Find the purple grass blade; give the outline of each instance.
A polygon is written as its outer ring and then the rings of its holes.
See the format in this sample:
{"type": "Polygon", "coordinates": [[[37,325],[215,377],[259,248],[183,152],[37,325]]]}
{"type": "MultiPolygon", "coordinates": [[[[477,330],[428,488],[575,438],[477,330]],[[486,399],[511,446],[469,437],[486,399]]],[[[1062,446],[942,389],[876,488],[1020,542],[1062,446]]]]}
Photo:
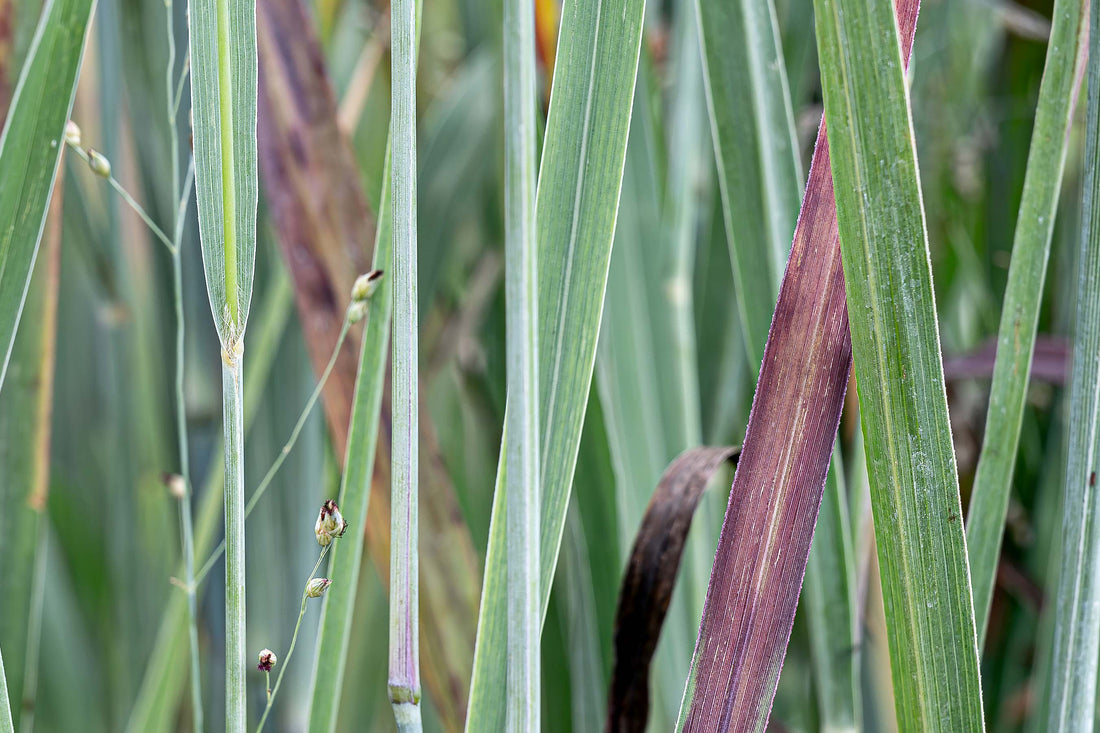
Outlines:
{"type": "MultiPolygon", "coordinates": [[[[687,731],[764,730],[769,715],[790,634],[852,363],[852,356],[831,169],[824,119],[819,131],[799,219],[772,324],[712,572],[681,715],[681,727],[687,731]]],[[[906,64],[911,50],[920,0],[899,0],[895,3],[906,64]]]]}

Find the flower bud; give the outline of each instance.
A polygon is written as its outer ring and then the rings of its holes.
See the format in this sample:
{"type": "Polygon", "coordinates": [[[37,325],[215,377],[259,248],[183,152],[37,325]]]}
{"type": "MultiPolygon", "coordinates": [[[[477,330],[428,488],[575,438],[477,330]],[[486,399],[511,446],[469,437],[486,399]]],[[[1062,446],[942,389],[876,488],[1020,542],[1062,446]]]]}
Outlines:
{"type": "Polygon", "coordinates": [[[109,178],[111,175],[111,167],[110,163],[106,157],[92,148],[87,149],[88,161],[89,166],[94,173],[102,178],[109,178]]]}
{"type": "Polygon", "coordinates": [[[324,578],[315,578],[310,580],[306,587],[306,596],[310,598],[319,598],[324,594],[331,582],[331,580],[324,578]]]}
{"type": "Polygon", "coordinates": [[[353,286],[351,295],[353,301],[366,301],[375,293],[380,285],[383,274],[382,270],[376,269],[358,277],[353,286]]]}
{"type": "Polygon", "coordinates": [[[79,147],[81,143],[81,130],[77,124],[71,120],[67,120],[64,130],[64,140],[65,144],[74,147],[79,147]]]}
{"type": "Polygon", "coordinates": [[[266,672],[270,672],[277,663],[278,659],[275,653],[269,649],[265,648],[259,653],[257,670],[266,672]]]}
{"type": "Polygon", "coordinates": [[[347,318],[349,322],[353,324],[359,322],[366,315],[367,305],[365,301],[357,300],[349,304],[347,311],[347,318]]]}
{"type": "Polygon", "coordinates": [[[333,539],[343,536],[347,528],[347,523],[342,516],[335,501],[330,499],[325,501],[322,505],[315,526],[315,535],[320,546],[325,547],[329,545],[333,539]]]}

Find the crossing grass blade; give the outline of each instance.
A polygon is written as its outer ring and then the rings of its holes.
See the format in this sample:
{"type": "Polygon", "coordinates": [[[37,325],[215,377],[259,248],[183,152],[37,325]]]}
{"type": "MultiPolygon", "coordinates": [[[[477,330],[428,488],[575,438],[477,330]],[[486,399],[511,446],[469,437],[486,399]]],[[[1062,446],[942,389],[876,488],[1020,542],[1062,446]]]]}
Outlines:
{"type": "Polygon", "coordinates": [[[94,0],[50,0],[45,6],[13,97],[0,141],[0,240],[0,390],[3,385],[45,222],[61,155],[64,149],[63,132],[71,110],[94,0]]]}
{"type": "MultiPolygon", "coordinates": [[[[817,35],[854,357],[870,479],[898,722],[903,730],[982,730],[984,726],[976,633],[954,453],[949,422],[922,199],[898,26],[891,5],[873,0],[839,3],[835,0],[816,0],[817,35]]],[[[915,6],[907,23],[903,12],[902,28],[913,27],[915,6]]]]}
{"type": "MultiPolygon", "coordinates": [[[[711,128],[719,178],[719,192],[725,232],[739,300],[742,331],[751,371],[758,372],[798,211],[802,178],[794,121],[776,14],[771,0],[726,2],[699,0],[711,128]]],[[[859,655],[854,641],[858,624],[847,508],[836,470],[830,469],[809,557],[802,601],[808,626],[821,724],[840,731],[859,724],[859,655]]]]}
{"type": "MultiPolygon", "coordinates": [[[[721,726],[762,731],[767,724],[793,624],[799,589],[806,569],[813,528],[821,502],[851,366],[851,348],[827,134],[821,124],[785,276],[781,286],[713,568],[678,727],[692,732],[721,726]]],[[[911,48],[917,5],[915,0],[900,0],[905,57],[911,48]]]]}
{"type": "MultiPolygon", "coordinates": [[[[641,37],[644,0],[615,1],[564,5],[536,201],[538,251],[540,415],[543,445],[541,457],[541,605],[544,619],[563,531],[590,385],[622,176],[641,37]]],[[[505,477],[501,466],[498,470],[482,596],[467,725],[468,731],[503,729],[506,628],[506,578],[505,477]]]]}
{"type": "Polygon", "coordinates": [[[996,356],[983,442],[965,525],[980,648],[985,637],[1020,436],[1052,235],[1078,90],[1087,54],[1089,0],[1059,0],[1055,7],[1033,132],[997,341],[996,356]]]}

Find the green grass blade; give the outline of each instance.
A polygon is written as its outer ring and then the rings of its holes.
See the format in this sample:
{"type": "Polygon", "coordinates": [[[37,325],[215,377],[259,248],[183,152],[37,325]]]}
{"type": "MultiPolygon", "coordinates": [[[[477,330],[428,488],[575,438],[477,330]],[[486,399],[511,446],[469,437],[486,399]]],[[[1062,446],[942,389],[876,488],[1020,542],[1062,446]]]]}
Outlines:
{"type": "Polygon", "coordinates": [[[50,477],[50,447],[60,262],[62,197],[58,190],[51,201],[49,225],[42,244],[43,256],[38,258],[24,310],[23,328],[17,334],[12,352],[7,389],[0,391],[0,568],[0,647],[7,653],[10,694],[21,703],[13,712],[14,722],[22,725],[24,703],[33,706],[36,681],[32,676],[37,664],[35,655],[38,644],[36,595],[44,586],[44,533],[43,516],[46,510],[50,477]]]}
{"type": "Polygon", "coordinates": [[[954,453],[948,416],[927,240],[898,27],[891,4],[874,0],[847,2],[816,0],[817,34],[851,330],[874,509],[898,718],[903,730],[982,730],[983,720],[975,627],[954,453]]]}
{"type": "MultiPolygon", "coordinates": [[[[310,711],[310,730],[318,733],[335,731],[348,656],[351,628],[361,569],[365,531],[387,359],[392,298],[391,279],[385,275],[372,299],[362,345],[340,495],[338,503],[352,530],[334,546],[330,554],[328,577],[333,581],[325,596],[320,621],[317,651],[314,662],[312,699],[310,711]]],[[[379,209],[374,268],[386,271],[392,266],[392,221],[390,207],[389,158],[387,154],[386,175],[379,209]]]]}
{"type": "Polygon", "coordinates": [[[788,86],[774,7],[770,0],[697,0],[703,50],[704,75],[721,199],[746,347],[756,372],[759,368],[775,304],[778,285],[783,275],[801,199],[801,172],[788,86]]]}
{"type": "Polygon", "coordinates": [[[63,131],[72,107],[78,74],[94,0],[51,0],[45,6],[11,103],[7,120],[0,141],[0,244],[0,389],[4,381],[46,217],[64,144],[63,131]]]}
{"type": "Polygon", "coordinates": [[[1078,293],[1069,403],[1070,407],[1061,564],[1059,576],[1049,694],[1050,704],[1047,731],[1087,731],[1093,728],[1096,702],[1097,658],[1100,645],[1100,585],[1096,572],[1100,565],[1100,526],[1096,523],[1097,471],[1100,467],[1100,373],[1096,367],[1100,356],[1100,161],[1100,6],[1091,4],[1088,74],[1088,102],[1083,217],[1078,270],[1078,293]]]}
{"type": "Polygon", "coordinates": [[[805,609],[819,718],[824,729],[836,733],[861,730],[860,662],[858,625],[859,611],[856,595],[856,576],[846,488],[839,448],[834,448],[808,559],[801,600],[805,609]]]}
{"type": "MultiPolygon", "coordinates": [[[[539,274],[540,416],[542,426],[540,586],[543,619],[560,546],[590,386],[618,203],[641,38],[644,0],[603,0],[599,2],[564,6],[536,203],[539,274]]],[[[481,604],[467,730],[501,730],[504,723],[504,687],[506,631],[506,532],[504,524],[506,478],[502,467],[498,472],[481,604]]]]}
{"type": "Polygon", "coordinates": [[[997,351],[984,436],[967,517],[966,530],[980,648],[985,637],[1020,436],[1043,289],[1077,93],[1087,54],[1087,24],[1088,0],[1059,0],[1054,10],[1046,63],[1039,97],[997,341],[997,351]]]}
{"type": "Polygon", "coordinates": [[[508,623],[506,691],[506,725],[509,730],[538,730],[541,726],[541,648],[542,612],[540,578],[539,398],[537,254],[536,227],[536,63],[534,4],[531,0],[504,0],[505,246],[507,432],[513,437],[506,445],[507,541],[507,607],[508,623]]]}
{"type": "Polygon", "coordinates": [[[194,0],[189,7],[191,83],[196,195],[204,267],[213,318],[223,347],[232,349],[244,335],[252,290],[256,240],[257,170],[256,117],[257,100],[257,56],[254,0],[194,0]]]}

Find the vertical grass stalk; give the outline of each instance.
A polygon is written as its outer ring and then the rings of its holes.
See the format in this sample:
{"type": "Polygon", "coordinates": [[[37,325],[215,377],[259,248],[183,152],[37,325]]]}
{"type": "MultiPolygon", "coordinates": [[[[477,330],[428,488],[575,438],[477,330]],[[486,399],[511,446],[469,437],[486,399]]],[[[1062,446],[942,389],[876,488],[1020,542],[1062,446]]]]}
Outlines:
{"type": "Polygon", "coordinates": [[[537,731],[540,727],[540,640],[541,634],[539,486],[539,428],[537,274],[535,211],[536,159],[534,6],[530,0],[504,0],[505,197],[507,372],[506,451],[508,624],[506,694],[506,719],[508,731],[537,731]]]}
{"type": "Polygon", "coordinates": [[[393,225],[393,254],[392,418],[393,422],[389,661],[388,688],[398,731],[421,731],[419,660],[418,539],[418,349],[416,205],[416,0],[396,0],[391,7],[392,49],[392,100],[391,104],[393,225]]]}
{"type": "Polygon", "coordinates": [[[243,732],[246,726],[245,663],[245,565],[243,455],[243,367],[244,337],[252,288],[256,244],[257,160],[256,125],[257,87],[255,0],[192,0],[189,8],[196,187],[200,233],[207,290],[222,350],[223,424],[225,458],[226,612],[225,646],[226,730],[231,733],[243,732]]]}
{"type": "Polygon", "coordinates": [[[1100,354],[1100,169],[1100,10],[1094,2],[1091,11],[1088,69],[1088,104],[1083,221],[1078,269],[1077,309],[1070,393],[1069,444],[1064,503],[1062,562],[1058,586],[1053,657],[1050,674],[1050,710],[1047,731],[1091,731],[1094,725],[1100,621],[1100,524],[1097,520],[1096,474],[1100,461],[1100,434],[1097,429],[1100,416],[1100,371],[1096,368],[1100,354]]]}
{"type": "Polygon", "coordinates": [[[226,550],[225,570],[226,574],[225,618],[226,626],[226,662],[225,673],[226,695],[226,731],[244,731],[247,722],[245,684],[245,582],[243,416],[242,353],[233,354],[223,349],[222,383],[223,393],[223,431],[225,454],[225,494],[224,503],[226,550]]]}

